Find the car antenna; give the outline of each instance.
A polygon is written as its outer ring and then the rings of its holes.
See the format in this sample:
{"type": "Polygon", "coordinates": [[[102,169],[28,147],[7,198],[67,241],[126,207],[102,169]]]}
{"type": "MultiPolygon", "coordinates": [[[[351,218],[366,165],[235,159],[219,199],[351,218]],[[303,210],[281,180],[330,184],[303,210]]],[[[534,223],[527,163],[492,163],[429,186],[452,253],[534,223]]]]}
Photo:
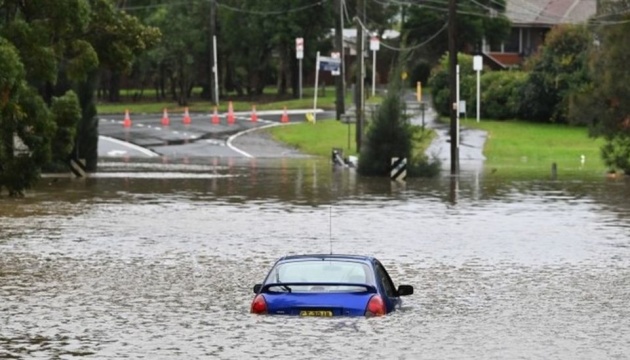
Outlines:
{"type": "Polygon", "coordinates": [[[331,205],[329,212],[329,230],[330,248],[330,255],[334,254],[333,253],[332,242],[332,207],[331,205]]]}

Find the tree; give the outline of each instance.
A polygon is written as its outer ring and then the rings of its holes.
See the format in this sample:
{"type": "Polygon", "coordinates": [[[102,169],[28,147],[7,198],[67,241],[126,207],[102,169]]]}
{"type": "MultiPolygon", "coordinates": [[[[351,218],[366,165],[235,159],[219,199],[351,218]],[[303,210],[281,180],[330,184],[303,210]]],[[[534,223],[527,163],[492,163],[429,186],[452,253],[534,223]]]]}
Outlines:
{"type": "Polygon", "coordinates": [[[47,0],[15,1],[0,2],[0,90],[0,190],[5,187],[11,196],[18,196],[35,184],[42,169],[51,170],[67,169],[68,156],[88,157],[88,163],[96,167],[97,127],[94,94],[99,57],[107,61],[102,64],[125,68],[125,64],[130,65],[134,55],[155,37],[155,31],[148,30],[131,17],[121,16],[122,23],[116,21],[118,14],[113,9],[111,0],[59,0],[52,2],[47,0]],[[120,36],[105,38],[114,33],[120,36]],[[114,59],[106,57],[113,54],[114,59]]]}
{"type": "Polygon", "coordinates": [[[358,171],[363,176],[389,176],[391,160],[393,157],[406,158],[408,162],[408,175],[413,176],[434,176],[439,172],[441,164],[438,159],[430,163],[425,154],[413,154],[413,142],[416,131],[420,131],[409,123],[405,110],[405,102],[403,94],[403,84],[401,78],[402,69],[407,55],[401,55],[396,66],[393,68],[386,95],[371,121],[368,127],[365,142],[361,147],[361,153],[359,158],[358,171]]]}
{"type": "MultiPolygon", "coordinates": [[[[505,0],[458,0],[457,27],[457,51],[479,51],[483,38],[490,43],[502,42],[509,34],[510,28],[510,22],[503,14],[505,10],[505,0]]],[[[402,31],[410,44],[424,44],[416,52],[414,58],[416,62],[426,62],[430,66],[435,65],[448,49],[448,36],[446,28],[448,20],[447,1],[441,5],[436,2],[419,2],[406,10],[407,17],[402,26],[402,31]]]]}
{"type": "Polygon", "coordinates": [[[605,138],[606,143],[602,149],[603,160],[612,171],[620,170],[630,175],[630,103],[626,100],[630,98],[630,73],[626,70],[630,53],[630,48],[626,47],[630,40],[630,1],[624,1],[602,3],[604,22],[600,22],[601,26],[595,28],[597,41],[590,47],[589,56],[589,73],[593,82],[582,86],[579,92],[572,97],[569,116],[574,123],[588,124],[592,136],[605,138]]]}
{"type": "Polygon", "coordinates": [[[537,121],[567,123],[567,118],[570,98],[577,90],[590,81],[587,69],[587,54],[592,42],[592,37],[585,25],[560,25],[551,30],[546,37],[544,45],[537,54],[528,60],[525,67],[531,73],[523,91],[522,105],[521,112],[526,119],[537,121]]]}

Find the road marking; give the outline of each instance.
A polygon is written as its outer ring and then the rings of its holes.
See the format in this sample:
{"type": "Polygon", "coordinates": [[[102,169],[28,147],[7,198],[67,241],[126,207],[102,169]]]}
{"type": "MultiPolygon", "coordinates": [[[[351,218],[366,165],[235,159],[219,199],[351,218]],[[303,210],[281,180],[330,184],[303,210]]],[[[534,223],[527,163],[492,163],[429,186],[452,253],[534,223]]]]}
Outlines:
{"type": "Polygon", "coordinates": [[[150,150],[140,146],[127,142],[119,140],[114,138],[101,135],[99,137],[117,144],[133,149],[146,155],[150,157],[158,157],[161,155],[150,150]]]}
{"type": "Polygon", "coordinates": [[[239,149],[232,145],[232,141],[238,137],[246,134],[253,131],[260,130],[272,127],[279,126],[294,124],[299,124],[297,123],[281,123],[275,122],[270,124],[258,127],[251,128],[241,132],[235,134],[229,137],[226,143],[229,148],[237,152],[246,157],[251,158],[255,157],[244,151],[239,149]]]}

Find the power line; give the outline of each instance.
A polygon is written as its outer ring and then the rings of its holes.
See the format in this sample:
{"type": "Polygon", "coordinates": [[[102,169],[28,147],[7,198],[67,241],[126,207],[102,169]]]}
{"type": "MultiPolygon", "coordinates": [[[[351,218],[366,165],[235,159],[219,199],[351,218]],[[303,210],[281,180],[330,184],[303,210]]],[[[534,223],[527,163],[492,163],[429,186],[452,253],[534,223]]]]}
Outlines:
{"type": "Polygon", "coordinates": [[[280,15],[302,11],[307,10],[314,7],[319,6],[326,2],[328,0],[322,0],[311,4],[289,9],[279,10],[260,11],[239,9],[240,8],[233,7],[217,2],[217,5],[222,8],[230,10],[236,12],[255,15],[269,16],[270,15],[280,15]]]}
{"type": "MultiPolygon", "coordinates": [[[[400,48],[395,47],[387,44],[383,42],[380,42],[381,46],[394,51],[405,51],[414,50],[426,45],[433,40],[448,27],[448,21],[446,21],[442,27],[442,28],[428,38],[428,39],[421,43],[410,47],[400,48]]],[[[357,22],[359,23],[363,30],[367,32],[368,34],[372,34],[373,32],[369,30],[365,24],[359,19],[361,18],[356,17],[357,22]]]]}
{"type": "MultiPolygon", "coordinates": [[[[233,7],[218,1],[216,2],[217,6],[230,11],[247,14],[264,16],[279,15],[304,11],[317,6],[322,5],[329,0],[319,0],[321,1],[298,7],[279,10],[250,10],[233,7]]],[[[191,5],[190,1],[182,1],[178,2],[171,2],[149,5],[123,7],[123,10],[128,11],[132,11],[149,9],[180,6],[191,5]]],[[[212,0],[200,0],[200,4],[202,2],[208,3],[212,0]]]]}

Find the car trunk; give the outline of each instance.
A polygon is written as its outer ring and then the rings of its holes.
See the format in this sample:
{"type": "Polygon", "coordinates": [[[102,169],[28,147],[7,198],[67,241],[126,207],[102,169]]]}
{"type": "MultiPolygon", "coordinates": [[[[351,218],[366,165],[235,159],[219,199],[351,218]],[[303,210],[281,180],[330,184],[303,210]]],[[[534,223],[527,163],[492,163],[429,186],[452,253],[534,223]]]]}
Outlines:
{"type": "Polygon", "coordinates": [[[368,301],[375,293],[363,292],[353,292],[351,293],[268,293],[264,294],[268,307],[268,314],[277,314],[301,316],[330,317],[331,316],[364,316],[368,301]]]}

